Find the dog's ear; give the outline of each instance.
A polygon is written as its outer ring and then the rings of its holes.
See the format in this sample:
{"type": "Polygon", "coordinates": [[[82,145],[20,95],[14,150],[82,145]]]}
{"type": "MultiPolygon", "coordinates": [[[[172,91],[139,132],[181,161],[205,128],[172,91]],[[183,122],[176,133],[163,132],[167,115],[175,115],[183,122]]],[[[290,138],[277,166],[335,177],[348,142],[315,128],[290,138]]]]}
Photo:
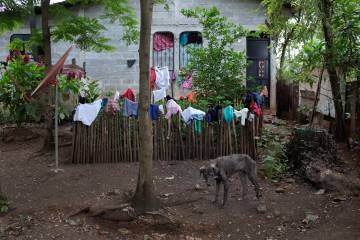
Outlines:
{"type": "Polygon", "coordinates": [[[202,176],[205,172],[205,166],[201,166],[203,167],[200,167],[199,172],[200,172],[200,176],[202,176]]]}

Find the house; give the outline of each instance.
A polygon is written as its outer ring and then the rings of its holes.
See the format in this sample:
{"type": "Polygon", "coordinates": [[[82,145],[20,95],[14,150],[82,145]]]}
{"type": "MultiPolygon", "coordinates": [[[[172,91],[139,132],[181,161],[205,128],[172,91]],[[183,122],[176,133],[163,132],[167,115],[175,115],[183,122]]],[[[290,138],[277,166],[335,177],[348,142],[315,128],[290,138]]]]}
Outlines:
{"type": "MultiPolygon", "coordinates": [[[[180,9],[188,8],[216,6],[222,14],[237,24],[241,24],[249,30],[257,30],[257,26],[266,22],[265,10],[259,0],[240,0],[236,1],[222,0],[199,0],[195,1],[174,0],[169,2],[170,10],[165,10],[163,6],[154,6],[152,33],[152,38],[151,66],[168,66],[171,72],[177,72],[188,63],[189,57],[186,51],[187,45],[181,41],[182,37],[189,34],[196,39],[190,44],[197,44],[200,48],[203,43],[201,37],[201,27],[196,20],[187,18],[181,14],[180,9]],[[168,38],[171,44],[165,49],[155,49],[155,39],[159,36],[164,36],[168,38]]],[[[116,51],[111,53],[105,52],[101,53],[80,51],[74,48],[68,61],[75,58],[79,64],[85,62],[87,75],[100,81],[104,91],[124,90],[130,87],[137,91],[139,86],[139,74],[138,45],[127,46],[121,39],[123,31],[122,27],[117,24],[113,24],[104,19],[99,18],[102,14],[102,5],[93,5],[95,6],[77,7],[72,8],[80,15],[98,18],[108,28],[103,34],[112,39],[110,44],[116,47],[116,51]]],[[[247,52],[247,56],[251,63],[247,70],[247,76],[255,79],[257,84],[266,85],[270,91],[270,108],[272,112],[276,112],[276,99],[275,56],[272,51],[270,39],[266,37],[262,38],[249,38],[243,39],[236,44],[236,49],[247,52]]],[[[0,59],[4,59],[7,54],[6,46],[14,32],[0,36],[0,59]]],[[[53,61],[59,58],[70,45],[65,43],[55,43],[52,48],[53,61]]],[[[177,97],[185,92],[174,83],[168,93],[177,97]]],[[[133,1],[138,16],[140,16],[140,10],[139,1],[133,1]]],[[[29,34],[29,29],[21,29],[15,33],[29,34]]]]}

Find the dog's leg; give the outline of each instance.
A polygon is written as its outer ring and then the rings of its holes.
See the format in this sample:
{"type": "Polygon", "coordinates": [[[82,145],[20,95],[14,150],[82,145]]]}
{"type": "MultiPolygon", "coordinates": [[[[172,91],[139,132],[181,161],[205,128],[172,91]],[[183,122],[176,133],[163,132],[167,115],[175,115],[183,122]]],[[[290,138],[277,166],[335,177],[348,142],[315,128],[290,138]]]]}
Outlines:
{"type": "Polygon", "coordinates": [[[225,207],[226,204],[228,199],[229,183],[229,182],[228,180],[224,180],[223,185],[224,183],[224,192],[223,203],[222,207],[225,207]]]}
{"type": "Polygon", "coordinates": [[[255,176],[253,174],[249,174],[248,177],[250,181],[251,181],[255,188],[256,196],[258,199],[261,198],[262,194],[261,195],[260,187],[256,180],[255,176]]]}
{"type": "Polygon", "coordinates": [[[239,172],[239,176],[242,188],[242,199],[245,199],[247,195],[248,190],[247,185],[247,180],[245,172],[239,172]]]}
{"type": "Polygon", "coordinates": [[[217,179],[216,180],[216,187],[215,198],[213,202],[214,203],[216,203],[214,204],[218,203],[218,199],[220,188],[221,180],[217,179]]]}

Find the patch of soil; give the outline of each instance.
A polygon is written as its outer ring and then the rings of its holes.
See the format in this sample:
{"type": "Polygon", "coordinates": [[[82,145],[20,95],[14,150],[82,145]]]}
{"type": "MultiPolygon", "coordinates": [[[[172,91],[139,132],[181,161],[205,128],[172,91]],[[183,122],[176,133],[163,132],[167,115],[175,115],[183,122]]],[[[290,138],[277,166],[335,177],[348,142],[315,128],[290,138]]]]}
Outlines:
{"type": "Polygon", "coordinates": [[[249,185],[249,199],[241,200],[239,179],[234,178],[231,184],[229,204],[224,210],[210,203],[214,196],[214,186],[206,187],[199,175],[198,168],[208,162],[202,161],[154,162],[154,180],[157,193],[164,203],[196,199],[196,201],[168,208],[177,218],[177,225],[148,224],[144,221],[116,222],[98,219],[81,214],[69,220],[69,216],[84,208],[105,202],[122,203],[124,194],[135,188],[138,168],[138,163],[107,164],[101,165],[70,165],[71,147],[60,148],[60,165],[64,172],[56,173],[49,170],[53,167],[54,157],[52,153],[40,155],[36,154],[42,148],[42,139],[38,138],[30,141],[0,144],[0,177],[2,189],[16,209],[0,219],[0,239],[12,240],[39,239],[81,239],[92,240],[115,239],[188,239],[278,239],[300,239],[333,239],[352,240],[360,237],[360,198],[356,197],[334,201],[334,195],[328,193],[314,194],[318,191],[300,179],[296,179],[273,182],[263,179],[258,179],[264,194],[263,200],[267,210],[261,214],[256,211],[259,203],[255,198],[255,193],[249,185]],[[316,216],[313,220],[305,221],[310,214],[316,216]],[[198,183],[200,187],[195,187],[198,183]]]}
{"type": "Polygon", "coordinates": [[[37,138],[41,135],[27,128],[23,127],[12,127],[10,128],[6,128],[3,130],[2,137],[3,142],[8,143],[15,141],[16,142],[22,142],[32,140],[37,138]]]}

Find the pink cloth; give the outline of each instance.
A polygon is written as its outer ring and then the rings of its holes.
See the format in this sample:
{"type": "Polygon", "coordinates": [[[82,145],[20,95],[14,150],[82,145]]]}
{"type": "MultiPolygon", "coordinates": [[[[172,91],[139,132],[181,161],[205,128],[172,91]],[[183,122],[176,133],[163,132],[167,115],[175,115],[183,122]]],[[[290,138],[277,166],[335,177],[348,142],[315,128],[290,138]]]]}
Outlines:
{"type": "Polygon", "coordinates": [[[181,107],[172,99],[171,99],[167,102],[166,107],[167,112],[165,116],[168,119],[170,119],[172,115],[179,113],[182,113],[181,107]]]}
{"type": "Polygon", "coordinates": [[[182,87],[188,89],[192,89],[193,85],[192,80],[192,74],[189,74],[191,75],[187,78],[184,78],[182,83],[182,87]]]}
{"type": "Polygon", "coordinates": [[[119,104],[117,101],[110,99],[109,99],[106,106],[105,107],[104,111],[106,112],[104,113],[109,113],[113,115],[115,115],[117,111],[118,112],[120,111],[119,104]]]}
{"type": "Polygon", "coordinates": [[[170,33],[155,33],[154,36],[153,40],[154,42],[153,44],[155,52],[156,51],[161,51],[166,49],[171,48],[174,46],[174,39],[172,34],[170,33]]]}

